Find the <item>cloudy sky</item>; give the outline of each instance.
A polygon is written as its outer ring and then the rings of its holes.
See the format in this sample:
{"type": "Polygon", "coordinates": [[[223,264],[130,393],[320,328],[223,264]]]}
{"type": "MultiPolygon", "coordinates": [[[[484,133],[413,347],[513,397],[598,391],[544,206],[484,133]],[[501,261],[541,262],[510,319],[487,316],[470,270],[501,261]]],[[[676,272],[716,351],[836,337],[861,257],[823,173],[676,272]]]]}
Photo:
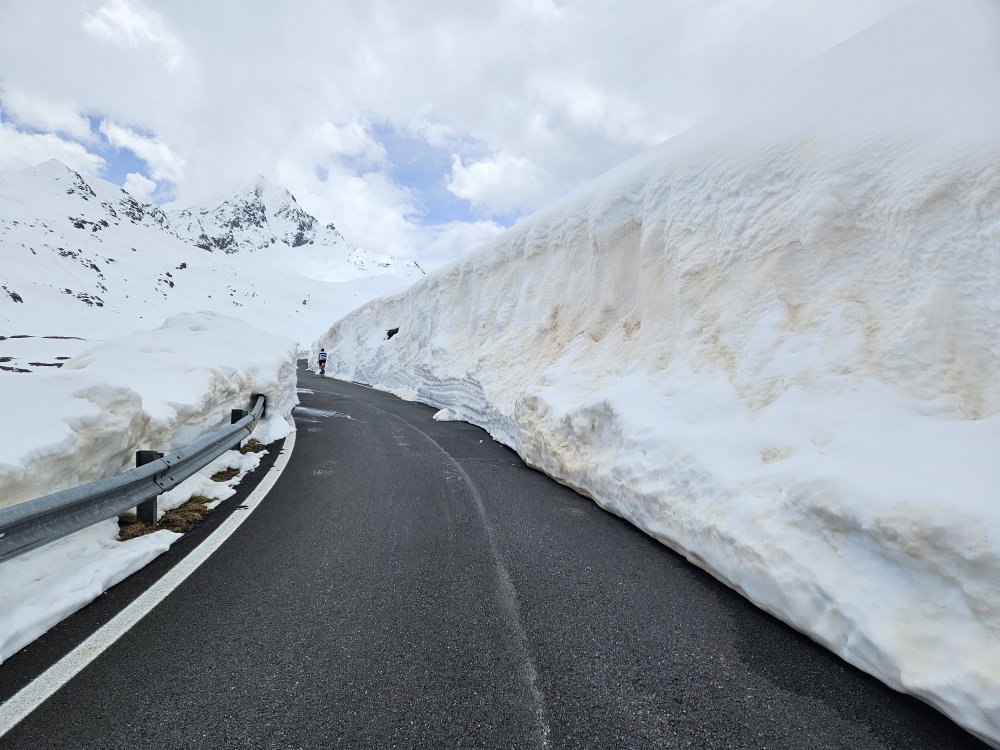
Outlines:
{"type": "Polygon", "coordinates": [[[283,2],[236,0],[4,0],[0,5],[0,168],[20,167],[55,157],[77,170],[121,184],[143,200],[188,204],[219,198],[260,174],[289,188],[304,207],[324,222],[333,221],[353,244],[419,258],[431,265],[462,253],[589,178],[705,119],[748,90],[836,44],[906,4],[907,0],[426,0],[287,0],[283,2]]]}

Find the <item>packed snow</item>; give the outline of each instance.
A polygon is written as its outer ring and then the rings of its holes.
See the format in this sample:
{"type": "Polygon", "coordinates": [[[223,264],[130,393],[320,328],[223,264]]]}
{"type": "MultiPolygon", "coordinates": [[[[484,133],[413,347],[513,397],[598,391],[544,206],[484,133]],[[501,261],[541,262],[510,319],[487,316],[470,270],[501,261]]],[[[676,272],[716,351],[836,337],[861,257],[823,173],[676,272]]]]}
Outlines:
{"type": "MultiPolygon", "coordinates": [[[[296,344],[292,340],[260,332],[240,320],[215,313],[186,313],[170,317],[158,328],[108,340],[79,352],[61,369],[28,375],[0,371],[0,382],[5,418],[20,430],[0,432],[0,508],[117,473],[134,465],[134,453],[141,448],[169,452],[228,422],[231,408],[248,408],[254,393],[267,397],[266,413],[252,435],[263,445],[284,437],[293,429],[291,412],[296,403],[296,344]]],[[[118,521],[111,519],[1,564],[3,584],[0,594],[0,662],[165,550],[179,535],[164,530],[126,542],[118,542],[118,521]]],[[[159,499],[160,512],[178,506],[196,493],[220,501],[233,494],[232,485],[259,463],[260,456],[230,451],[159,499]],[[238,475],[222,484],[208,478],[226,467],[238,469],[238,475]]]]}
{"type": "Polygon", "coordinates": [[[632,522],[774,614],[893,687],[919,696],[1000,748],[1000,242],[1000,7],[988,0],[916,3],[807,65],[761,98],[634,159],[398,295],[373,301],[335,324],[312,348],[330,352],[329,372],[433,405],[483,427],[534,465],[632,522]]]}

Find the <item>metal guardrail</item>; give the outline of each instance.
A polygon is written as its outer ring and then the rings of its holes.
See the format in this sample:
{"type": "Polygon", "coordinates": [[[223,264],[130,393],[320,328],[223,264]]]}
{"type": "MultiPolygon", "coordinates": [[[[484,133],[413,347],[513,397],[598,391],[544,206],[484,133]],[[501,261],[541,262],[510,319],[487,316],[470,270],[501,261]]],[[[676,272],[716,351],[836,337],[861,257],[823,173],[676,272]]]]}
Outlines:
{"type": "Polygon", "coordinates": [[[231,424],[207,433],[190,445],[166,456],[152,451],[139,451],[136,457],[137,467],[116,475],[0,509],[0,563],[101,521],[119,515],[136,506],[140,521],[156,523],[156,496],[185,480],[220,455],[249,436],[264,413],[266,398],[262,395],[255,395],[250,411],[232,409],[231,424]]]}

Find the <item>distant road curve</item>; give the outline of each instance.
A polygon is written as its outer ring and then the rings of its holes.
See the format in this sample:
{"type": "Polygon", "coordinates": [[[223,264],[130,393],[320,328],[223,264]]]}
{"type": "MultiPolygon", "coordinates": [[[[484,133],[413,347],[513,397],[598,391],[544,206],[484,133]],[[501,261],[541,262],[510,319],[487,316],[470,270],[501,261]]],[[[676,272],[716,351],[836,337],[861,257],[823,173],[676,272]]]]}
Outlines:
{"type": "Polygon", "coordinates": [[[0,748],[526,748],[929,749],[986,748],[932,708],[879,684],[760,610],[636,529],[522,463],[516,455],[470,424],[432,421],[433,410],[373,390],[304,372],[295,451],[270,494],[230,539],[151,613],[0,741],[0,748]]]}

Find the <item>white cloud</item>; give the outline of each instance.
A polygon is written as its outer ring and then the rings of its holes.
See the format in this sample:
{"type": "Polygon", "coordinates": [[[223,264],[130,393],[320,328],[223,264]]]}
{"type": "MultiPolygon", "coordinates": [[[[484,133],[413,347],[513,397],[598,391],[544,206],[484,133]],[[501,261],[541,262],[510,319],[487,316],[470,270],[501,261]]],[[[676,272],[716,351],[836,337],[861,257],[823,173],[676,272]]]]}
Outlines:
{"type": "Polygon", "coordinates": [[[57,159],[74,170],[89,175],[99,175],[106,166],[105,159],[90,152],[81,144],[65,139],[53,134],[32,134],[20,132],[10,124],[0,122],[0,169],[20,168],[37,164],[52,159],[57,159]]]}
{"type": "MultiPolygon", "coordinates": [[[[148,178],[175,183],[177,203],[190,203],[259,173],[290,188],[322,222],[334,221],[351,241],[398,254],[434,253],[455,230],[428,226],[427,206],[447,184],[482,213],[534,210],[663,138],[719,110],[732,99],[857,32],[910,0],[637,0],[625,10],[613,3],[512,0],[494,3],[297,0],[293,3],[248,3],[242,0],[152,2],[136,0],[1,0],[0,5],[0,69],[4,88],[101,116],[108,140],[146,160],[148,178]],[[435,175],[409,158],[404,141],[379,143],[381,133],[394,130],[440,151],[435,175]]],[[[51,132],[82,137],[81,122],[51,118],[51,132]]]]}
{"type": "Polygon", "coordinates": [[[151,202],[151,197],[157,186],[156,182],[147,178],[141,173],[128,173],[122,187],[141,203],[147,203],[151,202]]]}
{"type": "Polygon", "coordinates": [[[320,180],[313,171],[301,169],[296,161],[285,161],[280,167],[278,181],[289,188],[303,208],[317,216],[332,217],[339,231],[353,244],[403,257],[415,257],[428,270],[467,253],[503,231],[503,227],[491,221],[454,221],[436,225],[425,225],[415,220],[418,210],[414,194],[377,173],[369,173],[361,177],[354,175],[342,166],[334,165],[325,180],[320,180]]]}
{"type": "Polygon", "coordinates": [[[178,182],[183,175],[184,160],[174,154],[159,138],[143,136],[128,128],[109,121],[105,120],[100,123],[100,131],[113,146],[130,150],[139,158],[147,163],[152,178],[178,182]]]}
{"type": "Polygon", "coordinates": [[[504,228],[492,221],[482,221],[470,222],[455,221],[444,224],[421,228],[420,236],[413,242],[420,249],[419,256],[420,261],[425,270],[429,271],[449,261],[467,254],[500,234],[504,228]]]}
{"type": "Polygon", "coordinates": [[[183,56],[183,48],[179,41],[167,30],[159,15],[135,3],[130,3],[125,0],[113,0],[108,4],[101,7],[93,14],[86,16],[83,27],[86,31],[99,38],[134,47],[152,46],[158,49],[169,69],[175,69],[183,56]]]}
{"type": "Polygon", "coordinates": [[[550,119],[563,122],[575,132],[590,133],[600,138],[641,148],[649,148],[686,129],[693,124],[693,120],[666,113],[655,121],[645,117],[645,104],[635,98],[575,77],[557,77],[548,74],[532,76],[531,87],[537,97],[550,103],[550,119]]]}
{"type": "Polygon", "coordinates": [[[429,145],[435,148],[450,149],[462,140],[461,135],[450,125],[436,121],[428,113],[422,113],[407,119],[399,124],[399,128],[410,136],[424,141],[429,145]]]}
{"type": "Polygon", "coordinates": [[[414,196],[406,189],[396,184],[385,175],[377,172],[358,174],[338,163],[329,163],[326,179],[319,179],[314,170],[304,167],[296,160],[288,159],[279,164],[277,181],[288,188],[307,211],[319,217],[330,217],[349,242],[382,252],[405,256],[413,255],[413,248],[409,241],[411,226],[410,218],[416,213],[414,196]]]}
{"type": "Polygon", "coordinates": [[[466,165],[458,155],[454,156],[451,175],[447,182],[447,188],[453,194],[470,202],[473,206],[486,209],[493,214],[502,214],[521,209],[527,209],[537,205],[546,195],[546,181],[540,174],[540,170],[528,159],[501,152],[490,157],[466,165]]]}
{"type": "Polygon", "coordinates": [[[384,147],[372,137],[361,122],[352,122],[337,124],[328,121],[321,124],[315,131],[315,138],[321,152],[318,157],[360,157],[369,165],[377,165],[385,162],[387,155],[384,147]]]}
{"type": "Polygon", "coordinates": [[[80,140],[90,140],[94,137],[88,120],[68,105],[52,102],[34,94],[18,89],[7,87],[0,94],[0,100],[3,106],[3,114],[23,126],[35,129],[61,133],[80,140]]]}

